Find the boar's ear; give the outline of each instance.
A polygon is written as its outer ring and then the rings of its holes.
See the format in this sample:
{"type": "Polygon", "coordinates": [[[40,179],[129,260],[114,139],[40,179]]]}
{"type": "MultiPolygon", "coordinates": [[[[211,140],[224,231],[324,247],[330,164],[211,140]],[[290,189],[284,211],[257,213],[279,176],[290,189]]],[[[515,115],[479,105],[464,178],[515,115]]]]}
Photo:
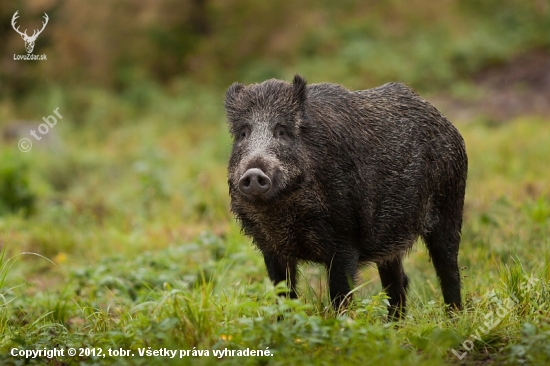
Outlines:
{"type": "Polygon", "coordinates": [[[237,98],[239,94],[245,87],[243,84],[235,82],[227,89],[224,104],[227,112],[234,111],[235,111],[236,108],[237,98]]]}
{"type": "Polygon", "coordinates": [[[299,75],[297,73],[294,77],[293,82],[293,97],[296,102],[300,105],[304,105],[306,98],[306,87],[307,83],[305,79],[299,75]]]}

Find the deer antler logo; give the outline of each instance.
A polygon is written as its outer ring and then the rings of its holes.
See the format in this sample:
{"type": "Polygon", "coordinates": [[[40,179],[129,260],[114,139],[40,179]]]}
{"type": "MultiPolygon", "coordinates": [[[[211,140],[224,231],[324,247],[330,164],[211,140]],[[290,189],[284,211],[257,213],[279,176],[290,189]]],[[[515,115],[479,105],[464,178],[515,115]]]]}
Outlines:
{"type": "Polygon", "coordinates": [[[28,54],[32,53],[36,40],[39,34],[43,31],[47,24],[49,19],[47,14],[45,13],[44,17],[45,21],[41,30],[34,30],[32,36],[27,36],[27,30],[24,32],[19,31],[19,25],[16,29],[16,20],[19,16],[18,15],[18,11],[12,16],[12,21],[11,23],[14,30],[21,35],[25,43],[25,47],[28,54]]]}

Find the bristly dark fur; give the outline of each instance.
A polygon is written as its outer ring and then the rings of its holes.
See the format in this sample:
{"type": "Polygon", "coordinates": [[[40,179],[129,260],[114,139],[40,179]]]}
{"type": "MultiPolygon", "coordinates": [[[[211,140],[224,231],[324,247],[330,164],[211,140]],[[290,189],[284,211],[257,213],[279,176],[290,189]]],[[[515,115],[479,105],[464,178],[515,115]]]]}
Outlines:
{"type": "Polygon", "coordinates": [[[461,309],[459,268],[457,263],[467,171],[467,158],[463,140],[456,128],[434,107],[402,84],[390,83],[373,89],[351,92],[338,85],[324,83],[307,86],[303,78],[297,75],[291,84],[274,79],[247,86],[235,83],[228,89],[225,102],[229,126],[234,142],[228,168],[228,177],[231,206],[244,231],[262,252],[270,278],[275,282],[286,280],[291,291],[290,296],[295,297],[296,267],[299,261],[321,262],[327,269],[331,299],[336,308],[345,304],[360,263],[371,262],[377,264],[382,284],[390,298],[390,316],[400,316],[405,309],[408,280],[402,268],[402,258],[418,237],[422,237],[427,246],[439,279],[446,304],[461,309]],[[260,169],[273,182],[270,191],[257,197],[241,193],[238,186],[239,180],[248,169],[260,169]]]}

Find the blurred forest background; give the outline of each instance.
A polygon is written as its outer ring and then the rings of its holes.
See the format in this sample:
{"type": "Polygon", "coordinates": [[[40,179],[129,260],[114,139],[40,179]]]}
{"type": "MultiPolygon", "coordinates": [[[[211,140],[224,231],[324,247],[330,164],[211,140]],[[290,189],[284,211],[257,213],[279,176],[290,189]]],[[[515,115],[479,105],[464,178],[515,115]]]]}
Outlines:
{"type": "MultiPolygon", "coordinates": [[[[53,0],[3,1],[0,10],[0,30],[2,97],[20,100],[30,94],[72,88],[96,87],[119,93],[145,89],[153,85],[168,93],[178,93],[183,79],[197,88],[208,86],[222,88],[232,81],[255,82],[273,77],[285,78],[298,71],[315,81],[333,81],[355,88],[366,88],[392,80],[400,80],[423,92],[450,90],[457,93],[481,71],[505,64],[518,55],[529,52],[548,56],[550,41],[549,3],[544,0],[485,0],[447,0],[434,3],[426,0],[398,1],[296,1],[260,2],[249,0],[187,0],[95,1],[91,3],[53,0]],[[22,53],[21,38],[11,29],[10,20],[17,9],[20,13],[18,25],[31,30],[40,28],[44,11],[51,17],[48,26],[38,39],[35,54],[48,54],[48,62],[13,62],[12,54],[22,53]]],[[[68,100],[81,106],[76,95],[68,100]]],[[[512,73],[508,79],[518,78],[512,73]]]]}
{"type": "MultiPolygon", "coordinates": [[[[269,324],[243,339],[242,324],[229,319],[270,313],[249,299],[260,290],[243,290],[227,300],[221,291],[243,280],[261,284],[266,275],[261,259],[238,230],[228,209],[226,165],[231,147],[223,110],[224,90],[234,81],[253,83],[276,77],[290,81],[297,72],[311,83],[330,82],[361,90],[395,80],[407,84],[442,111],[464,134],[470,160],[461,262],[465,267],[465,303],[487,313],[479,297],[501,279],[504,287],[518,283],[504,266],[520,263],[521,270],[550,280],[550,169],[550,3],[546,0],[260,1],[246,0],[1,0],[0,5],[0,247],[0,299],[0,350],[16,344],[73,344],[164,345],[170,338],[176,347],[211,346],[232,334],[234,344],[272,345],[262,337],[278,331],[269,324]],[[21,30],[41,29],[44,12],[50,21],[37,39],[33,54],[48,56],[45,61],[14,61],[14,55],[26,54],[22,38],[12,29],[11,18],[18,10],[21,30]],[[29,135],[57,108],[62,117],[39,142],[29,135]],[[194,309],[222,302],[229,307],[206,314],[205,322],[194,323],[194,309]],[[199,300],[201,280],[211,278],[211,302],[199,300]],[[17,142],[26,137],[34,144],[30,152],[18,151],[17,142]],[[189,307],[180,314],[177,296],[184,296],[189,307]],[[184,292],[171,298],[171,287],[184,292]],[[54,335],[42,333],[61,325],[54,335]],[[146,342],[153,328],[156,341],[146,342]],[[47,258],[20,255],[28,251],[47,258]],[[133,334],[122,339],[118,331],[133,334]]],[[[427,299],[440,299],[437,282],[425,251],[413,252],[407,265],[415,290],[410,313],[429,322],[437,312],[427,299]]],[[[475,352],[499,354],[505,345],[519,342],[522,323],[535,320],[525,311],[493,331],[475,352]]],[[[427,330],[411,320],[395,338],[397,344],[411,344],[437,360],[447,357],[421,342],[427,330]]],[[[465,339],[483,319],[465,317],[456,339],[465,339]]],[[[396,352],[410,363],[425,356],[382,346],[373,353],[396,352]]],[[[278,344],[300,358],[305,343],[278,344]]],[[[550,355],[526,345],[522,352],[547,360],[550,355]]],[[[372,295],[380,291],[379,281],[364,287],[372,295]]],[[[331,355],[329,339],[318,344],[331,355]]],[[[377,318],[365,318],[359,318],[376,327],[377,318]]],[[[290,326],[286,330],[300,332],[302,328],[290,326]]],[[[370,271],[365,278],[376,278],[377,273],[370,271]]],[[[379,327],[380,335],[393,330],[379,327]]],[[[517,357],[511,350],[502,357],[517,357]]],[[[305,271],[315,279],[323,275],[305,271]]]]}
{"type": "Polygon", "coordinates": [[[298,72],[312,82],[336,82],[353,89],[366,89],[394,80],[406,83],[443,111],[455,123],[477,122],[496,125],[524,116],[547,116],[550,112],[550,5],[547,0],[446,0],[435,3],[427,0],[395,1],[309,1],[191,0],[94,1],[26,0],[0,3],[0,123],[5,167],[4,193],[0,193],[0,210],[10,212],[43,210],[69,203],[96,209],[95,220],[146,199],[157,205],[156,196],[179,197],[186,213],[184,219],[228,220],[227,200],[222,169],[231,145],[224,128],[223,101],[225,88],[234,81],[249,83],[275,78],[289,79],[298,72]],[[34,141],[38,150],[25,155],[7,150],[58,107],[63,118],[42,141],[34,141]],[[21,29],[41,29],[44,12],[49,15],[49,23],[37,39],[34,54],[48,56],[46,61],[14,61],[15,54],[25,54],[23,39],[11,28],[11,17],[18,10],[21,29]],[[120,193],[131,190],[123,181],[139,175],[143,192],[132,203],[120,204],[121,197],[111,199],[101,184],[124,188],[120,193]],[[171,182],[180,189],[168,188],[171,174],[178,176],[171,182]],[[176,170],[170,167],[177,162],[189,168],[176,170]],[[216,195],[203,193],[212,186],[216,195]],[[103,180],[94,187],[89,181],[103,180]]]}

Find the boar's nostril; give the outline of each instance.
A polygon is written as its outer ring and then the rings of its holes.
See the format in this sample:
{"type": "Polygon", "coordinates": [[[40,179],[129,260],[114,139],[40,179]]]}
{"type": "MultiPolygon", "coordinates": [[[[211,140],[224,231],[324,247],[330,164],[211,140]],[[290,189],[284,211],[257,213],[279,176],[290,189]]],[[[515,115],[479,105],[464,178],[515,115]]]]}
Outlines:
{"type": "Polygon", "coordinates": [[[272,183],[269,177],[260,169],[256,168],[253,168],[246,171],[242,176],[239,181],[239,190],[243,193],[249,195],[261,195],[266,193],[272,188],[272,183]]]}

